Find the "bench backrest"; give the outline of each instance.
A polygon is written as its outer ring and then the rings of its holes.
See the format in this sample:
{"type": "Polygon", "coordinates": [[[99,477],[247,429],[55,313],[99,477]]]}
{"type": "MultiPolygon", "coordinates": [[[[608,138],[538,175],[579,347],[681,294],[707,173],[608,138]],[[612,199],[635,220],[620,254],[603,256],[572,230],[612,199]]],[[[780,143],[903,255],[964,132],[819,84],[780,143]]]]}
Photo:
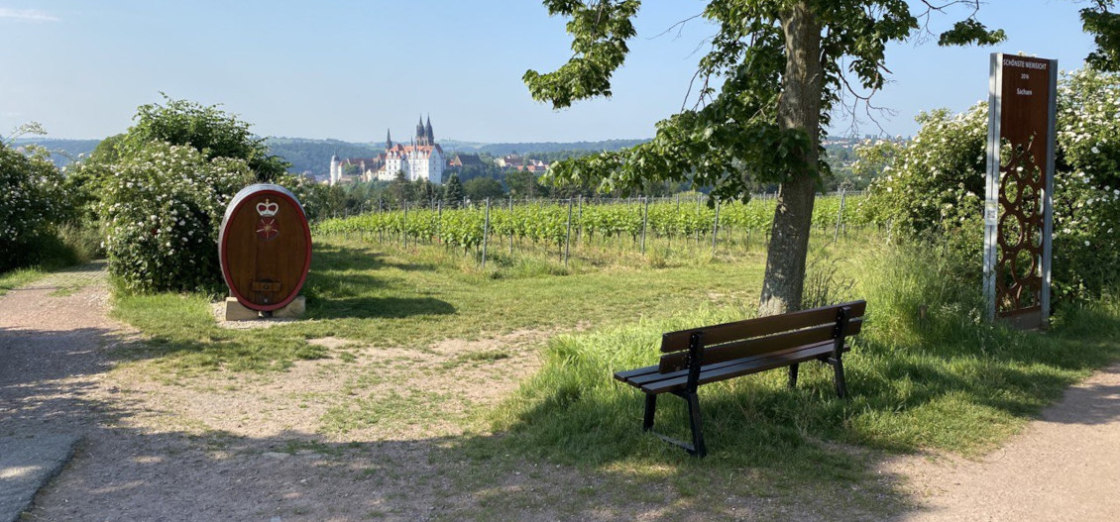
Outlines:
{"type": "Polygon", "coordinates": [[[667,333],[663,334],[661,349],[663,353],[659,366],[659,373],[670,373],[688,368],[688,353],[690,340],[693,334],[699,332],[704,349],[702,359],[705,365],[807,345],[834,340],[838,334],[837,323],[841,310],[847,308],[848,321],[844,331],[845,336],[860,333],[867,301],[860,300],[790,313],[667,333]]]}

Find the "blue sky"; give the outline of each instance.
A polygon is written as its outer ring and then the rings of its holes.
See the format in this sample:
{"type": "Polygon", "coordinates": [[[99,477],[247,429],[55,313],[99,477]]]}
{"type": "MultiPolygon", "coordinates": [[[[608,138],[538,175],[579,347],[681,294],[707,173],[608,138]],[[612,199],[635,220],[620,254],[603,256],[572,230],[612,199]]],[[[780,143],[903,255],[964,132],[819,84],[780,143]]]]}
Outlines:
{"type": "MultiPolygon", "coordinates": [[[[0,135],[27,121],[41,122],[54,138],[99,138],[126,130],[138,105],[160,100],[159,93],[219,105],[252,123],[257,134],[377,142],[389,127],[396,138],[408,138],[420,113],[430,114],[437,139],[497,142],[596,140],[651,137],[655,122],[680,108],[691,76],[715,29],[702,21],[692,21],[679,31],[657,36],[675,22],[699,13],[705,2],[698,0],[646,0],[636,22],[638,33],[625,66],[615,76],[613,98],[583,102],[560,112],[532,100],[520,78],[526,69],[552,70],[570,56],[563,18],[551,18],[536,0],[493,0],[331,1],[305,2],[242,0],[173,2],[60,0],[0,1],[0,135]]],[[[878,120],[887,134],[908,136],[917,130],[912,118],[920,111],[942,106],[961,111],[986,96],[989,52],[1021,52],[1059,60],[1062,70],[1077,68],[1091,48],[1091,39],[1082,33],[1073,0],[993,0],[981,10],[980,20],[1007,30],[1010,40],[994,48],[939,48],[932,42],[905,42],[892,46],[886,59],[893,80],[874,101],[898,113],[878,120]]],[[[860,133],[879,133],[877,125],[863,123],[860,133]]],[[[833,134],[848,134],[847,122],[837,124],[833,134]]],[[[934,18],[934,28],[945,27],[949,18],[934,18]]]]}

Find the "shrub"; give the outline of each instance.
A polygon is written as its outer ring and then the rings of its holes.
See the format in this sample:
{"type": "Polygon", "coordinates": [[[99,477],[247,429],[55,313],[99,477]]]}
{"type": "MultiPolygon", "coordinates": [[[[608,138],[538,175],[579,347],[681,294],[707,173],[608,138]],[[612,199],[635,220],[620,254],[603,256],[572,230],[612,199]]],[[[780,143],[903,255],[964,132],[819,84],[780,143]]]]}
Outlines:
{"type": "Polygon", "coordinates": [[[106,182],[99,209],[107,232],[106,245],[110,271],[127,291],[189,290],[216,291],[221,285],[220,267],[217,256],[217,237],[224,209],[238,189],[253,181],[254,175],[243,160],[224,158],[207,159],[198,151],[188,146],[176,146],[161,142],[150,142],[113,166],[112,175],[106,182]]]}
{"type": "Polygon", "coordinates": [[[72,206],[62,187],[62,178],[59,172],[50,162],[42,149],[32,148],[26,153],[6,146],[0,141],[0,271],[41,262],[44,251],[36,246],[48,241],[53,235],[58,224],[71,218],[72,206]]]}
{"type": "MultiPolygon", "coordinates": [[[[1117,279],[1112,268],[1120,262],[1120,238],[1114,233],[1120,226],[1120,101],[1120,75],[1080,70],[1063,77],[1058,91],[1057,140],[1054,194],[1053,278],[1055,295],[1069,297],[1083,294],[1098,295],[1117,279]]],[[[907,144],[877,144],[864,146],[857,152],[861,161],[876,162],[885,157],[892,158],[881,177],[869,187],[870,196],[861,207],[866,219],[879,224],[890,224],[896,231],[914,238],[932,230],[945,230],[956,246],[978,252],[982,244],[982,210],[986,169],[987,103],[977,104],[964,114],[951,115],[943,109],[920,115],[918,121],[923,125],[917,136],[907,144]]],[[[980,271],[978,261],[971,268],[980,271]]]]}

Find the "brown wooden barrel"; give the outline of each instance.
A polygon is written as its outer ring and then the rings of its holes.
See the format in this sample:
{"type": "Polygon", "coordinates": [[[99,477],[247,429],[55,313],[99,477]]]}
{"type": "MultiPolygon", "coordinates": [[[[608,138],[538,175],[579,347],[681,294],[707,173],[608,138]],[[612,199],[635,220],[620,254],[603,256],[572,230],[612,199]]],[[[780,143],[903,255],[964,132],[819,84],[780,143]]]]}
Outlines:
{"type": "Polygon", "coordinates": [[[283,187],[273,184],[255,184],[246,187],[237,193],[226,209],[219,236],[219,254],[223,276],[232,294],[242,305],[253,310],[270,311],[282,308],[294,299],[305,282],[311,262],[311,239],[309,225],[301,205],[293,194],[283,187]]]}

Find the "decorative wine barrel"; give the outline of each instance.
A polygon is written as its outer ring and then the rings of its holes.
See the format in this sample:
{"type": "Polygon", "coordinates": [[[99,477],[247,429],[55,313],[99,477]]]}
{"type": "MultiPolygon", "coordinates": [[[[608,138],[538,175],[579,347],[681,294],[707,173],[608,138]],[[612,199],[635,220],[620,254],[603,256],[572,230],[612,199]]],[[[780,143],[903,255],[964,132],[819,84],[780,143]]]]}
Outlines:
{"type": "Polygon", "coordinates": [[[253,184],[239,191],[227,207],[220,231],[219,242],[219,254],[223,276],[233,295],[242,305],[252,310],[271,311],[284,307],[296,297],[306,279],[311,261],[311,239],[309,225],[301,205],[293,194],[283,187],[273,184],[253,184]]]}

